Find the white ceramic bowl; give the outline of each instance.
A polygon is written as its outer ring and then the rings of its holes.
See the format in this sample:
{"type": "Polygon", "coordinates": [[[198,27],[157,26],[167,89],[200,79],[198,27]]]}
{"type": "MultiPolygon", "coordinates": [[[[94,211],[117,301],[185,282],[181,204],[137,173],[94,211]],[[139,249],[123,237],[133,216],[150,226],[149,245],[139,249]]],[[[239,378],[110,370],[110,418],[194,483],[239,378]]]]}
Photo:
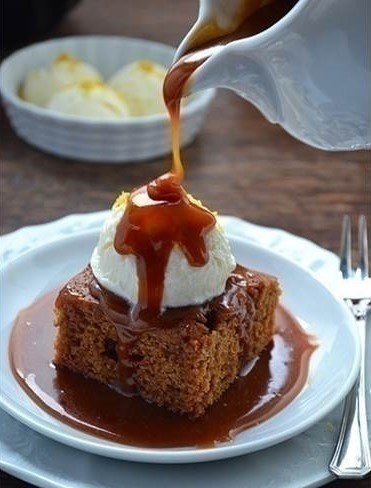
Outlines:
{"type": "MultiPolygon", "coordinates": [[[[91,64],[99,70],[105,79],[112,75],[125,64],[140,59],[150,59],[166,66],[170,65],[175,52],[173,47],[145,40],[110,36],[79,36],[52,40],[32,45],[16,52],[3,62],[0,69],[0,90],[5,108],[11,124],[18,135],[27,142],[47,152],[64,157],[95,162],[125,162],[145,160],[166,154],[170,151],[170,133],[168,114],[158,114],[121,120],[102,120],[61,114],[44,109],[23,100],[18,96],[19,87],[29,70],[50,65],[57,55],[63,52],[69,52],[91,64]]],[[[209,104],[214,95],[214,90],[207,90],[192,97],[182,110],[181,144],[185,145],[191,142],[199,131],[209,104]]]]}

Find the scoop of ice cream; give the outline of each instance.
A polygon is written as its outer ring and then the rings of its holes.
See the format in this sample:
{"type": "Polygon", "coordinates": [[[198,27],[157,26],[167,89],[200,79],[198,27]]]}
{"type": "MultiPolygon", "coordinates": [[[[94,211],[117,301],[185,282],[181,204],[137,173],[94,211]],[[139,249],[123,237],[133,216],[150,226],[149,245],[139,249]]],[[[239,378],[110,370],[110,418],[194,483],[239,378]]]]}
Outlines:
{"type": "MultiPolygon", "coordinates": [[[[169,307],[178,307],[202,303],[224,292],[227,278],[235,267],[236,263],[230,249],[229,243],[221,226],[217,223],[206,235],[205,240],[209,255],[207,263],[201,267],[194,267],[190,265],[182,250],[176,246],[172,250],[166,268],[162,308],[169,307]]],[[[124,193],[120,196],[104,224],[98,243],[93,252],[91,262],[93,273],[98,282],[105,288],[119,296],[133,303],[138,303],[138,279],[135,256],[131,254],[123,255],[117,253],[114,247],[114,241],[117,227],[124,213],[129,194],[124,193]]],[[[195,203],[197,201],[190,196],[195,203]]],[[[200,202],[196,203],[201,206],[200,202]]]]}
{"type": "Polygon", "coordinates": [[[128,116],[129,112],[128,106],[120,96],[110,88],[102,83],[91,81],[69,86],[54,94],[46,107],[51,110],[70,115],[116,119],[128,116]]]}
{"type": "Polygon", "coordinates": [[[166,73],[166,69],[160,65],[148,60],[140,60],[125,66],[114,75],[108,82],[109,86],[116,90],[126,99],[130,109],[130,114],[136,116],[147,115],[164,112],[166,109],[163,101],[162,90],[163,83],[166,73]]]}
{"type": "Polygon", "coordinates": [[[43,107],[46,106],[54,94],[63,88],[69,85],[87,81],[96,82],[102,81],[102,77],[94,67],[68,54],[62,54],[57,57],[52,65],[48,68],[44,68],[32,70],[27,74],[20,92],[22,97],[27,101],[43,107]]]}

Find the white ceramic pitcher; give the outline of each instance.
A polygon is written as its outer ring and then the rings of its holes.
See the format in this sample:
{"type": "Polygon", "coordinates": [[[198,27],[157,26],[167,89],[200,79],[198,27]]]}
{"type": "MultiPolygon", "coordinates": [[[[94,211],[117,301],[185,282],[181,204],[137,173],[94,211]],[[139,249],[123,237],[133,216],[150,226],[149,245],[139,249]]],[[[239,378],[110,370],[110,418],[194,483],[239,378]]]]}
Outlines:
{"type": "MultiPolygon", "coordinates": [[[[357,150],[371,147],[371,90],[370,61],[367,57],[367,33],[370,23],[371,0],[299,0],[293,8],[273,26],[259,34],[218,47],[208,60],[194,72],[189,84],[189,93],[212,87],[225,87],[233,90],[256,106],[269,121],[280,124],[289,133],[303,142],[325,150],[357,150]]],[[[240,4],[240,0],[201,0],[198,19],[177,50],[176,59],[192,47],[192,40],[205,21],[212,20],[219,25],[228,23],[240,4]]]]}

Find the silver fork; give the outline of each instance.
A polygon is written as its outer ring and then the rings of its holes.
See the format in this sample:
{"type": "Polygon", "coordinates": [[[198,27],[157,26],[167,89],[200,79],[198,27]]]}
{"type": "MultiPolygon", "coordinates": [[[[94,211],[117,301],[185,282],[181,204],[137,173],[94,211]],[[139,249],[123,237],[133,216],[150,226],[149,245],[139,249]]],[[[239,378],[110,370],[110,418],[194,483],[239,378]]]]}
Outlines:
{"type": "Polygon", "coordinates": [[[369,276],[368,259],[367,232],[366,219],[363,215],[359,217],[358,234],[359,259],[357,268],[353,269],[351,263],[351,224],[349,216],[344,216],[343,223],[340,254],[340,270],[342,274],[342,296],[352,312],[356,320],[360,336],[361,346],[361,366],[359,376],[351,391],[346,397],[338,441],[332,458],[329,465],[330,471],[340,478],[361,478],[371,472],[371,458],[367,424],[366,405],[365,365],[366,355],[366,316],[371,303],[371,280],[369,276]]]}

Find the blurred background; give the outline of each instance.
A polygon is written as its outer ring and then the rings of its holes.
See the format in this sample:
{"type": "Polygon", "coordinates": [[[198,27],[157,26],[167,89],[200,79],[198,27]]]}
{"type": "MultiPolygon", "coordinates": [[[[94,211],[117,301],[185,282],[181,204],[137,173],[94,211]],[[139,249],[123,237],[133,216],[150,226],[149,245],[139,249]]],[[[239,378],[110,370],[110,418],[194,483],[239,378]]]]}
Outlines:
{"type": "Polygon", "coordinates": [[[3,40],[5,45],[10,47],[19,43],[29,41],[39,35],[45,34],[53,28],[63,17],[69,10],[77,4],[79,0],[55,0],[51,1],[45,0],[2,0],[3,16],[3,40]]]}
{"type": "Polygon", "coordinates": [[[57,37],[80,34],[104,34],[142,37],[167,43],[177,45],[185,34],[197,16],[198,6],[198,0],[182,0],[175,2],[142,0],[131,2],[119,0],[2,0],[3,18],[3,46],[7,52],[20,46],[51,37],[57,37]]]}

